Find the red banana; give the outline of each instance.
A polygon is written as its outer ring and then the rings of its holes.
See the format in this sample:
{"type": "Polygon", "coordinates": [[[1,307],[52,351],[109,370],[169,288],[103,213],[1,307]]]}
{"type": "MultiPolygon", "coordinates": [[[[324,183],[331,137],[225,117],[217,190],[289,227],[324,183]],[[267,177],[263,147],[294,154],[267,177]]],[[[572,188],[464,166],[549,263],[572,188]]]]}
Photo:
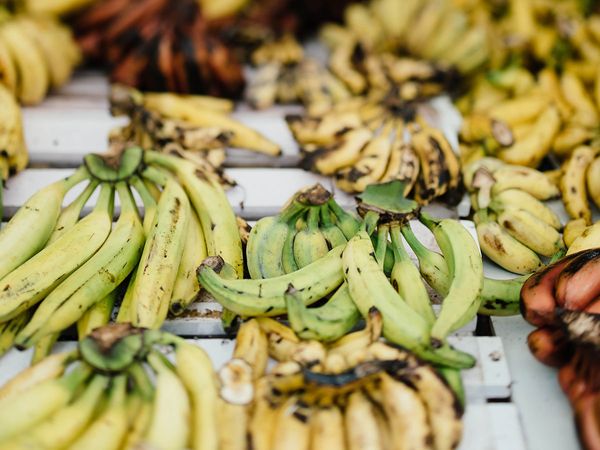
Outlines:
{"type": "Polygon", "coordinates": [[[600,450],[600,392],[592,392],[584,395],[577,399],[574,405],[576,423],[579,437],[582,447],[586,450],[600,450]]]}
{"type": "Polygon", "coordinates": [[[555,296],[557,304],[569,310],[582,310],[590,303],[600,295],[600,249],[593,249],[578,253],[574,259],[567,264],[556,281],[555,296]]]}
{"type": "Polygon", "coordinates": [[[600,315],[600,298],[598,298],[593,301],[586,307],[585,312],[589,313],[590,314],[596,314],[600,315]]]}
{"type": "Polygon", "coordinates": [[[570,356],[570,347],[564,331],[559,328],[554,328],[547,326],[536,329],[529,334],[527,340],[529,348],[535,358],[544,364],[554,367],[561,367],[567,362],[570,356]]]}
{"type": "Polygon", "coordinates": [[[524,284],[521,290],[521,298],[520,303],[521,313],[526,320],[531,324],[535,326],[541,326],[551,324],[555,321],[555,313],[556,303],[554,297],[554,289],[555,283],[563,268],[572,260],[575,255],[564,258],[534,273],[524,284]]]}

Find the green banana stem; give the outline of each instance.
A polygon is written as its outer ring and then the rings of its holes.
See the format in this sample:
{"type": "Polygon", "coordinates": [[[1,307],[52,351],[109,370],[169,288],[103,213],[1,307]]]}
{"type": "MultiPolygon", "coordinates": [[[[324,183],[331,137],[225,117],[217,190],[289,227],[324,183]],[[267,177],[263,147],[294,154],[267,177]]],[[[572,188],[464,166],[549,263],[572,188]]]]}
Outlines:
{"type": "Polygon", "coordinates": [[[86,187],[66,208],[72,208],[77,209],[80,213],[81,211],[92,194],[96,189],[99,183],[96,179],[91,179],[86,187]]]}
{"type": "Polygon", "coordinates": [[[93,210],[99,211],[103,211],[108,210],[111,215],[113,210],[114,202],[114,190],[112,184],[106,183],[102,183],[100,193],[96,204],[93,210]]]}
{"type": "Polygon", "coordinates": [[[331,211],[328,205],[327,204],[320,206],[320,213],[321,223],[326,227],[334,226],[335,225],[332,219],[331,215],[331,211]]]}
{"type": "MultiPolygon", "coordinates": [[[[290,223],[297,218],[300,214],[306,212],[307,206],[300,203],[301,202],[293,201],[288,206],[279,213],[279,219],[281,222],[290,223]]],[[[317,226],[318,224],[318,217],[317,219],[317,226]]],[[[313,208],[312,206],[307,208],[313,208]]],[[[317,209],[320,207],[316,207],[317,209]]]]}
{"type": "Polygon", "coordinates": [[[147,179],[153,182],[162,187],[164,187],[172,176],[171,174],[163,169],[152,166],[147,166],[142,172],[142,176],[147,179]]]}
{"type": "Polygon", "coordinates": [[[410,261],[410,258],[406,250],[402,241],[402,235],[400,230],[400,226],[396,225],[391,227],[390,232],[391,239],[392,243],[392,249],[395,261],[410,261]]]}
{"type": "Polygon", "coordinates": [[[376,259],[381,269],[383,270],[385,261],[386,252],[388,245],[388,241],[389,225],[383,224],[378,226],[377,233],[377,242],[375,252],[376,259]]]}
{"type": "Polygon", "coordinates": [[[411,248],[417,256],[426,256],[430,250],[425,247],[417,238],[412,230],[412,227],[408,223],[401,227],[402,234],[411,248]]]}
{"type": "Polygon", "coordinates": [[[145,210],[152,209],[156,208],[157,203],[154,197],[146,185],[139,176],[132,176],[129,181],[130,185],[137,191],[141,198],[144,206],[145,210]]]}
{"type": "Polygon", "coordinates": [[[90,174],[85,166],[80,166],[75,172],[68,177],[63,180],[66,190],[69,190],[76,185],[85,180],[90,178],[90,174]]]}
{"type": "Polygon", "coordinates": [[[151,400],[154,395],[154,387],[148,374],[144,368],[141,363],[136,363],[128,368],[128,373],[134,384],[134,389],[145,399],[151,400]]]}
{"type": "Polygon", "coordinates": [[[421,213],[419,216],[419,220],[428,228],[431,230],[440,222],[440,220],[433,217],[426,213],[421,213]]]}
{"type": "Polygon", "coordinates": [[[318,206],[313,206],[309,208],[307,216],[307,229],[310,231],[314,231],[318,230],[319,226],[320,211],[320,207],[318,206]]]}
{"type": "Polygon", "coordinates": [[[348,240],[352,238],[360,229],[360,221],[340,207],[338,203],[332,197],[326,204],[330,209],[336,217],[338,226],[342,231],[345,236],[348,240]]]}
{"type": "Polygon", "coordinates": [[[131,213],[139,214],[138,210],[128,185],[126,182],[118,182],[116,185],[116,189],[119,196],[121,207],[121,214],[133,214],[131,213]]]}
{"type": "Polygon", "coordinates": [[[373,211],[368,211],[364,217],[361,226],[360,224],[360,229],[366,231],[368,235],[373,234],[379,220],[380,216],[379,214],[373,211]]]}

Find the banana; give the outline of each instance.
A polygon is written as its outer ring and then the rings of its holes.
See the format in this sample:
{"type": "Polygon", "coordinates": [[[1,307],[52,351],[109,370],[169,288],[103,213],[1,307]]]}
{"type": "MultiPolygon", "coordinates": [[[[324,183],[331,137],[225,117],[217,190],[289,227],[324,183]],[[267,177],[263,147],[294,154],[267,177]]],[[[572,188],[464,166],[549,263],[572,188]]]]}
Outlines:
{"type": "Polygon", "coordinates": [[[312,304],[337,288],[343,281],[342,267],[340,257],[343,250],[343,245],[333,249],[326,255],[313,263],[295,272],[278,277],[262,280],[226,280],[219,276],[218,272],[223,266],[223,259],[216,257],[208,257],[198,269],[198,275],[199,283],[220,303],[228,309],[242,316],[272,316],[282,314],[286,312],[284,294],[290,283],[299,291],[299,296],[306,305],[312,304]]]}
{"type": "Polygon", "coordinates": [[[3,323],[0,323],[0,355],[4,354],[13,347],[14,342],[17,335],[22,329],[25,326],[31,315],[31,311],[27,310],[17,316],[3,323]]]}
{"type": "Polygon", "coordinates": [[[285,119],[289,129],[297,142],[305,146],[311,144],[322,146],[332,145],[337,140],[338,135],[348,130],[361,127],[362,121],[359,115],[355,110],[345,112],[332,111],[320,117],[316,117],[293,115],[286,115],[285,119]]]}
{"type": "Polygon", "coordinates": [[[46,246],[54,242],[72,228],[76,224],[79,219],[83,209],[88,200],[97,187],[99,182],[95,180],[90,180],[90,181],[83,191],[78,195],[76,199],[68,205],[61,211],[53,231],[47,241],[46,246]]]}
{"type": "Polygon", "coordinates": [[[320,230],[325,238],[328,248],[333,248],[345,244],[347,240],[341,229],[334,223],[332,218],[333,214],[330,209],[327,205],[322,205],[320,213],[321,213],[321,221],[320,230]]]}
{"type": "Polygon", "coordinates": [[[512,208],[518,208],[527,211],[557,230],[561,229],[561,223],[556,213],[530,194],[519,189],[508,189],[500,192],[492,198],[490,205],[491,209],[498,213],[505,209],[512,208]]]}
{"type": "MultiPolygon", "coordinates": [[[[129,420],[129,427],[126,436],[124,437],[122,446],[123,450],[133,450],[138,447],[143,440],[143,437],[149,425],[153,411],[152,399],[148,399],[141,396],[141,401],[134,418],[129,420]]],[[[135,391],[132,395],[138,395],[135,391]]]]}
{"type": "Polygon", "coordinates": [[[492,173],[496,172],[497,170],[506,165],[504,162],[496,158],[488,157],[484,157],[474,161],[467,165],[463,169],[463,181],[466,188],[470,191],[472,191],[474,187],[473,184],[475,177],[480,168],[484,168],[487,172],[492,173]]]}
{"type": "Polygon", "coordinates": [[[16,18],[17,23],[27,34],[38,48],[44,58],[45,66],[47,67],[50,84],[53,88],[58,88],[68,81],[73,71],[74,67],[69,57],[61,48],[62,39],[48,27],[44,27],[42,21],[37,21],[32,17],[25,15],[21,15],[16,18]]]}
{"type": "Polygon", "coordinates": [[[116,186],[121,202],[121,213],[116,225],[104,243],[95,254],[57,286],[41,303],[26,327],[18,336],[17,343],[26,347],[37,342],[45,336],[64,330],[81,318],[84,312],[115,290],[138,264],[144,243],[144,233],[135,203],[127,186],[123,181],[116,186]]]}
{"type": "MultiPolygon", "coordinates": [[[[130,178],[129,183],[139,195],[142,201],[144,207],[143,228],[146,236],[150,235],[151,228],[156,215],[157,205],[157,201],[160,196],[160,192],[158,192],[154,195],[148,185],[137,175],[130,178]]],[[[156,187],[153,184],[152,187],[156,187]]]]}
{"type": "Polygon", "coordinates": [[[592,148],[587,146],[580,146],[574,150],[573,154],[564,164],[562,168],[562,177],[560,181],[560,188],[564,205],[567,212],[571,218],[576,219],[583,218],[589,226],[591,223],[591,212],[587,198],[586,179],[586,171],[594,159],[596,151],[592,148]]]}
{"type": "Polygon", "coordinates": [[[343,81],[352,94],[356,95],[362,93],[367,87],[367,80],[362,74],[354,69],[352,62],[352,55],[356,48],[355,42],[350,41],[333,49],[329,59],[329,68],[333,74],[343,81]]]}
{"type": "Polygon", "coordinates": [[[541,161],[550,150],[553,141],[561,126],[561,121],[559,113],[555,107],[551,106],[541,113],[532,128],[529,134],[509,147],[500,151],[499,158],[510,164],[520,165],[532,167],[537,167],[541,161]]]}
{"type": "Polygon", "coordinates": [[[188,226],[191,210],[187,195],[175,178],[168,178],[157,207],[157,213],[153,223],[153,228],[145,243],[137,271],[132,294],[132,306],[130,319],[134,325],[151,328],[158,328],[166,318],[184,246],[184,239],[188,226]]]}
{"type": "Polygon", "coordinates": [[[567,222],[563,230],[563,239],[566,246],[570,248],[572,244],[588,227],[586,223],[585,219],[574,219],[567,222]]]}
{"type": "Polygon", "coordinates": [[[443,62],[449,65],[455,65],[462,73],[467,73],[473,70],[483,63],[488,57],[486,29],[482,26],[473,26],[463,35],[461,40],[456,46],[451,49],[440,58],[443,62]]]}
{"type": "MultiPolygon", "coordinates": [[[[5,86],[0,83],[0,103],[2,107],[0,111],[0,119],[2,122],[2,126],[0,134],[0,149],[4,150],[4,155],[8,160],[8,166],[2,175],[6,178],[9,170],[14,170],[19,171],[24,169],[28,161],[23,132],[23,120],[20,108],[12,92],[5,86]]],[[[1,60],[2,56],[1,42],[0,44],[0,77],[2,77],[1,60]]]]}
{"type": "Polygon", "coordinates": [[[113,191],[111,186],[105,185],[102,189],[97,205],[91,213],[75,225],[69,232],[47,247],[2,279],[2,293],[0,297],[0,320],[7,319],[39,302],[67,277],[85,263],[102,246],[109,234],[112,223],[112,214],[111,207],[113,191]]]}
{"type": "Polygon", "coordinates": [[[278,408],[274,426],[271,449],[276,450],[308,450],[310,445],[310,409],[300,403],[297,397],[291,396],[278,408]]]}
{"type": "Polygon", "coordinates": [[[217,388],[211,361],[207,354],[198,346],[181,341],[175,348],[176,370],[178,375],[187,390],[191,404],[191,443],[190,447],[194,450],[218,450],[218,440],[216,418],[217,388]]]}
{"type": "Polygon", "coordinates": [[[233,357],[242,359],[248,363],[252,370],[252,377],[256,379],[263,376],[267,367],[268,353],[268,345],[267,336],[261,328],[258,322],[254,318],[248,321],[243,323],[240,327],[236,336],[236,342],[233,357]]]}
{"type": "Polygon", "coordinates": [[[461,168],[459,160],[443,132],[435,128],[427,127],[426,129],[429,136],[430,143],[440,151],[444,157],[444,162],[448,170],[450,178],[448,185],[448,189],[449,193],[456,193],[457,189],[462,185],[462,179],[461,168]]]}
{"type": "Polygon", "coordinates": [[[145,152],[144,156],[147,163],[156,163],[176,173],[189,196],[190,200],[200,219],[206,242],[208,254],[220,256],[235,269],[239,278],[243,277],[243,252],[236,219],[226,195],[221,186],[211,180],[199,178],[196,174],[195,165],[175,157],[155,152],[145,152]]]}
{"type": "Polygon", "coordinates": [[[512,127],[513,126],[537,120],[548,106],[548,98],[544,95],[537,93],[530,93],[530,94],[519,96],[515,98],[503,101],[491,107],[486,113],[492,118],[505,123],[512,127]]]}
{"type": "Polygon", "coordinates": [[[487,213],[482,210],[474,217],[478,239],[482,252],[489,258],[501,267],[514,273],[523,274],[533,273],[543,265],[537,254],[514,238],[509,234],[495,221],[488,217],[487,213]]]}
{"type": "Polygon", "coordinates": [[[556,136],[553,143],[553,151],[560,157],[566,157],[570,156],[575,148],[581,145],[584,145],[590,141],[594,136],[593,130],[576,124],[567,124],[556,136]]]}
{"type": "Polygon", "coordinates": [[[153,413],[147,432],[144,438],[144,444],[157,449],[183,449],[187,447],[189,437],[191,433],[189,419],[191,412],[191,405],[184,384],[163,359],[162,355],[154,353],[148,356],[148,361],[156,374],[156,388],[153,413]]]}
{"type": "Polygon", "coordinates": [[[17,92],[17,69],[14,61],[8,46],[0,36],[0,84],[6,87],[6,89],[16,96],[17,92]]]}
{"type": "Polygon", "coordinates": [[[246,261],[250,277],[254,279],[269,278],[282,275],[287,272],[282,261],[283,249],[289,236],[292,231],[290,225],[295,222],[299,214],[303,213],[306,207],[298,202],[294,201],[277,216],[269,217],[265,217],[259,220],[251,230],[246,249],[246,261]]]}
{"type": "Polygon", "coordinates": [[[53,347],[59,338],[62,333],[58,332],[46,336],[39,340],[33,347],[33,353],[31,359],[31,364],[35,364],[48,356],[51,352],[53,347]]]}
{"type": "Polygon", "coordinates": [[[570,119],[571,122],[575,122],[586,127],[595,127],[599,119],[598,111],[592,100],[588,94],[587,90],[581,79],[577,75],[565,70],[560,80],[562,94],[567,102],[573,109],[575,113],[570,119]]]}
{"type": "Polygon", "coordinates": [[[424,57],[431,60],[441,59],[445,53],[455,46],[464,34],[468,25],[466,16],[462,11],[450,10],[445,16],[436,32],[430,36],[421,52],[424,57]]]}
{"type": "Polygon", "coordinates": [[[231,140],[231,145],[235,147],[244,148],[274,156],[280,155],[281,151],[280,147],[257,132],[226,115],[220,112],[207,110],[197,107],[181,98],[167,94],[156,94],[149,97],[145,97],[144,102],[149,109],[154,110],[167,117],[188,122],[192,125],[203,127],[210,126],[217,127],[234,133],[231,140]]]}
{"type": "Polygon", "coordinates": [[[560,233],[555,229],[530,212],[516,207],[509,207],[500,212],[497,217],[498,222],[509,234],[535,252],[541,255],[548,257],[552,256],[558,251],[564,249],[564,244],[560,233]]]}
{"type": "Polygon", "coordinates": [[[433,436],[433,448],[441,450],[450,450],[456,448],[461,440],[463,424],[460,419],[463,410],[457,397],[449,387],[431,367],[422,365],[410,371],[406,381],[414,386],[426,408],[431,432],[433,436]]]}
{"type": "Polygon", "coordinates": [[[78,353],[74,351],[58,353],[51,355],[37,363],[33,364],[5,383],[0,389],[0,401],[4,401],[4,399],[14,396],[26,391],[32,387],[44,382],[61,376],[66,368],[73,360],[77,358],[78,353]]]}
{"type": "Polygon", "coordinates": [[[381,377],[381,403],[388,421],[394,425],[390,427],[390,434],[393,448],[418,449],[432,449],[431,440],[432,431],[428,422],[426,407],[420,397],[418,391],[384,373],[381,377]]]}
{"type": "Polygon", "coordinates": [[[442,359],[446,364],[469,365],[473,363],[472,358],[451,354],[450,358],[456,356],[456,360],[447,360],[440,353],[447,351],[448,347],[440,347],[432,352],[429,348],[430,340],[429,328],[425,320],[401,299],[389,282],[374,257],[374,250],[370,238],[365,231],[361,231],[351,239],[344,250],[342,257],[343,265],[351,296],[363,317],[367,317],[369,311],[373,306],[379,310],[383,317],[383,332],[386,339],[413,351],[421,357],[428,360],[442,359]]]}
{"type": "Polygon", "coordinates": [[[310,419],[310,450],[326,449],[331,450],[344,450],[346,447],[344,432],[344,417],[339,407],[335,405],[319,407],[312,411],[310,419]]]}
{"type": "Polygon", "coordinates": [[[44,247],[54,228],[60,213],[62,201],[67,191],[89,176],[86,169],[80,168],[68,178],[56,182],[36,192],[32,197],[28,199],[0,232],[0,250],[4,256],[0,263],[0,279],[5,277],[9,273],[20,266],[44,247]]]}
{"type": "Polygon", "coordinates": [[[79,396],[71,403],[31,429],[3,444],[3,448],[14,450],[22,450],[34,448],[41,450],[67,447],[83,432],[91,420],[98,407],[104,391],[109,383],[109,378],[102,375],[95,375],[79,396]]]}
{"type": "Polygon", "coordinates": [[[361,151],[372,137],[372,132],[366,128],[356,128],[345,132],[336,143],[316,150],[305,155],[301,163],[302,167],[313,169],[319,173],[325,175],[331,175],[335,173],[339,170],[352,165],[359,159],[361,151]]]}
{"type": "Polygon", "coordinates": [[[328,201],[327,205],[331,211],[335,215],[336,224],[340,229],[344,235],[348,240],[354,236],[358,231],[360,227],[360,222],[351,214],[347,212],[337,204],[333,198],[328,201]]]}
{"type": "Polygon", "coordinates": [[[379,181],[385,172],[392,148],[392,143],[390,139],[388,127],[384,127],[384,130],[365,145],[358,160],[349,168],[343,169],[336,174],[336,185],[346,192],[362,192],[368,185],[379,181]]]}
{"type": "Polygon", "coordinates": [[[348,402],[344,414],[344,422],[346,434],[346,440],[349,450],[378,450],[382,449],[382,442],[374,412],[374,407],[362,391],[356,390],[349,395],[348,402]]]}
{"type": "Polygon", "coordinates": [[[268,378],[263,377],[257,381],[255,391],[254,401],[250,419],[248,425],[249,444],[253,450],[270,450],[271,448],[275,422],[277,417],[277,411],[275,402],[269,396],[271,389],[268,378]]]}
{"type": "Polygon", "coordinates": [[[445,297],[441,310],[431,330],[432,339],[444,340],[451,331],[455,330],[466,312],[472,309],[476,312],[481,302],[480,292],[483,286],[483,266],[481,257],[475,241],[461,223],[454,219],[432,220],[429,216],[421,215],[421,221],[432,231],[448,265],[449,272],[452,278],[452,282],[448,293],[445,297]]]}
{"type": "Polygon", "coordinates": [[[48,379],[30,387],[26,390],[0,399],[0,442],[17,436],[48,418],[69,403],[77,390],[91,374],[91,368],[81,365],[59,379],[48,379]]]}
{"type": "Polygon", "coordinates": [[[105,408],[102,412],[76,440],[71,444],[69,448],[75,450],[84,450],[97,446],[104,449],[111,450],[118,450],[127,431],[127,411],[125,402],[127,377],[124,375],[118,375],[112,379],[112,384],[105,408]]]}
{"type": "Polygon", "coordinates": [[[394,254],[394,263],[390,277],[391,284],[398,292],[401,298],[405,299],[408,305],[422,317],[426,321],[429,326],[432,326],[436,318],[431,305],[429,295],[422,281],[418,270],[411,260],[405,248],[402,240],[399,226],[392,225],[390,232],[392,240],[392,247],[394,254]]]}
{"type": "Polygon", "coordinates": [[[297,267],[300,269],[318,260],[328,253],[329,249],[325,237],[321,232],[319,228],[320,206],[313,206],[309,208],[306,227],[298,231],[295,236],[293,246],[294,257],[297,267]]]}
{"type": "Polygon", "coordinates": [[[600,247],[600,220],[594,224],[588,227],[582,232],[580,236],[575,239],[572,243],[567,252],[567,256],[585,250],[600,247]]]}
{"type": "Polygon", "coordinates": [[[2,24],[0,28],[0,38],[5,44],[14,62],[17,69],[17,96],[22,103],[29,105],[36,104],[42,101],[48,90],[50,83],[48,71],[44,57],[41,51],[37,46],[32,37],[15,21],[9,21],[2,24]]]}
{"type": "Polygon", "coordinates": [[[493,172],[493,177],[495,182],[492,188],[492,195],[496,195],[505,190],[515,188],[520,189],[530,194],[539,200],[547,200],[558,197],[560,193],[559,189],[541,172],[531,168],[511,165],[504,165],[493,172]]]}
{"type": "Polygon", "coordinates": [[[446,158],[437,141],[433,140],[425,129],[419,129],[411,135],[411,141],[412,147],[418,155],[420,163],[420,180],[417,191],[417,198],[419,202],[428,203],[434,198],[442,195],[447,191],[451,178],[449,169],[446,163],[446,158]]]}
{"type": "Polygon", "coordinates": [[[118,289],[115,289],[90,307],[77,322],[77,327],[78,339],[81,340],[91,333],[95,329],[109,323],[110,321],[114,306],[117,300],[118,294],[118,289]]]}
{"type": "Polygon", "coordinates": [[[206,244],[201,225],[196,212],[192,209],[188,223],[188,227],[186,235],[186,240],[173,290],[169,308],[171,312],[176,315],[181,314],[198,296],[200,289],[196,275],[196,269],[207,256],[206,244]]]}
{"type": "Polygon", "coordinates": [[[406,45],[411,54],[420,55],[424,53],[424,48],[433,35],[435,35],[439,30],[441,23],[446,15],[449,7],[449,2],[442,0],[433,0],[424,4],[419,13],[415,18],[411,26],[412,32],[407,35],[406,45]]]}
{"type": "Polygon", "coordinates": [[[586,176],[586,181],[587,191],[596,206],[600,208],[600,157],[596,157],[590,164],[587,169],[586,176]]]}
{"type": "Polygon", "coordinates": [[[308,309],[289,289],[285,296],[288,319],[291,327],[301,339],[313,339],[325,342],[335,341],[343,336],[353,328],[361,317],[349,293],[347,284],[343,283],[327,302],[322,306],[308,309]]]}
{"type": "Polygon", "coordinates": [[[248,87],[246,93],[246,98],[251,107],[257,109],[264,109],[270,107],[275,103],[277,94],[277,81],[282,72],[282,67],[277,61],[264,64],[258,68],[257,72],[248,87]]]}

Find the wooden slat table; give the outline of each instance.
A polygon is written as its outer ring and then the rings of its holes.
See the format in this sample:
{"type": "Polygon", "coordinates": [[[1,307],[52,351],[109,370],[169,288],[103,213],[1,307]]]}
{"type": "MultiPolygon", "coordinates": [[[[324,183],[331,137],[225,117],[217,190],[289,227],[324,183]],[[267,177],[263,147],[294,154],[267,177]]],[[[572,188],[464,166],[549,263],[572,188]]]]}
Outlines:
{"type": "MultiPolygon", "coordinates": [[[[576,449],[573,430],[564,424],[571,423],[570,413],[563,398],[557,391],[553,372],[532,360],[523,341],[527,327],[520,318],[493,320],[498,337],[472,337],[473,323],[451,338],[454,344],[473,353],[479,360],[476,368],[463,372],[468,401],[465,419],[465,435],[460,448],[466,450],[576,449]]],[[[112,118],[108,113],[106,96],[108,88],[105,78],[95,72],[82,72],[70,83],[37,108],[25,108],[24,113],[27,139],[33,167],[9,181],[5,195],[5,219],[9,218],[28,196],[40,187],[63,176],[79,164],[84,153],[105,150],[108,131],[123,120],[112,118]]],[[[243,122],[253,126],[280,144],[284,153],[281,158],[272,158],[235,149],[228,151],[228,172],[241,186],[227,193],[236,212],[250,221],[275,213],[287,198],[300,187],[317,182],[333,190],[329,179],[294,168],[298,158],[297,148],[282,119],[284,113],[299,110],[285,107],[257,113],[241,108],[236,114],[243,122]]],[[[194,305],[195,314],[167,322],[165,329],[187,336],[197,336],[196,342],[208,351],[217,368],[230,356],[233,341],[223,338],[219,320],[206,317],[206,310],[217,310],[220,306],[208,300],[194,305]]],[[[28,364],[30,354],[12,351],[0,360],[0,384],[28,364]]],[[[448,101],[443,99],[433,103],[445,113],[438,115],[445,131],[450,137],[458,124],[456,114],[448,114],[448,101]]],[[[429,210],[438,216],[458,217],[457,211],[434,204],[429,210]]],[[[343,206],[351,209],[354,200],[349,196],[336,191],[336,197],[343,206]]],[[[60,343],[59,348],[75,344],[60,343]]],[[[486,270],[492,270],[490,264],[486,264],[486,270]]],[[[434,245],[431,236],[428,245],[434,245]]]]}

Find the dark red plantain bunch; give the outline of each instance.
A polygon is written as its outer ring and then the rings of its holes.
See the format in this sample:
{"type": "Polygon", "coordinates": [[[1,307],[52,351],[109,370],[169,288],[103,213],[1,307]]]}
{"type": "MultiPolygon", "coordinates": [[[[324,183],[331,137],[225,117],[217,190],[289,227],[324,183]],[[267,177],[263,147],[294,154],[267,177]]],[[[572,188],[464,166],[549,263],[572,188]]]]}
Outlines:
{"type": "Polygon", "coordinates": [[[285,31],[301,31],[333,18],[349,0],[335,0],[336,9],[324,1],[326,7],[320,2],[295,2],[291,0],[254,0],[238,15],[209,22],[202,15],[198,0],[101,0],[70,19],[78,40],[89,62],[108,67],[112,81],[135,87],[142,90],[165,91],[214,95],[234,98],[240,95],[244,86],[242,62],[257,45],[285,31]]]}

